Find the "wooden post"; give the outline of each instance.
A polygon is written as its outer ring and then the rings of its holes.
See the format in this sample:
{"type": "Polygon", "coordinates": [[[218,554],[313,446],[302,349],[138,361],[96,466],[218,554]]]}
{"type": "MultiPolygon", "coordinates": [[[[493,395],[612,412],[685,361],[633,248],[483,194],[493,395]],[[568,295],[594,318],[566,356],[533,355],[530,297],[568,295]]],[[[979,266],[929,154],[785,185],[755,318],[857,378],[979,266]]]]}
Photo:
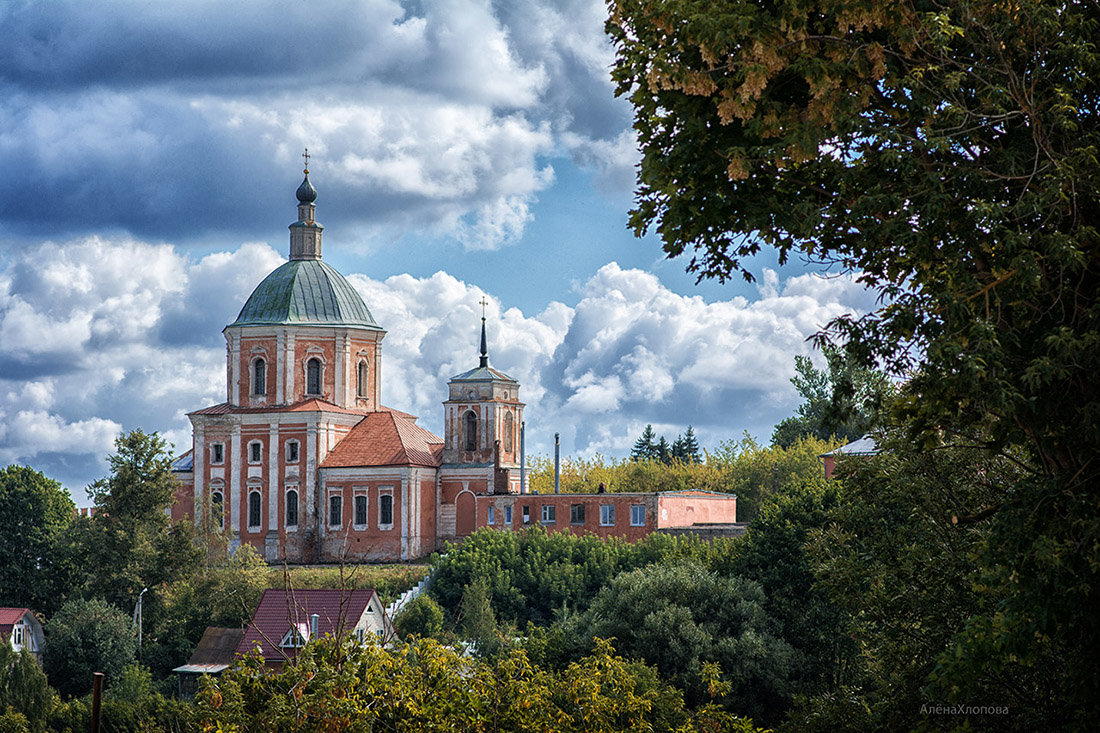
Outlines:
{"type": "Polygon", "coordinates": [[[102,694],[104,678],[104,674],[96,671],[93,675],[93,693],[92,710],[91,733],[99,733],[100,729],[100,721],[102,694]]]}

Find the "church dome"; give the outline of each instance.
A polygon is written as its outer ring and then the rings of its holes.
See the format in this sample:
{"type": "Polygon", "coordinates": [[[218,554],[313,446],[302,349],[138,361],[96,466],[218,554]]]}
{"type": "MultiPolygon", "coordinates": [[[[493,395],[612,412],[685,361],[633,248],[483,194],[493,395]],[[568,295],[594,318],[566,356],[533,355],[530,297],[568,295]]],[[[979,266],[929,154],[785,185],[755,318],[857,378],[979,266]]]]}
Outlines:
{"type": "Polygon", "coordinates": [[[351,326],[381,330],[358,293],[339,272],[319,259],[291,260],[273,271],[258,285],[246,302],[235,322],[231,326],[286,324],[351,326]]]}

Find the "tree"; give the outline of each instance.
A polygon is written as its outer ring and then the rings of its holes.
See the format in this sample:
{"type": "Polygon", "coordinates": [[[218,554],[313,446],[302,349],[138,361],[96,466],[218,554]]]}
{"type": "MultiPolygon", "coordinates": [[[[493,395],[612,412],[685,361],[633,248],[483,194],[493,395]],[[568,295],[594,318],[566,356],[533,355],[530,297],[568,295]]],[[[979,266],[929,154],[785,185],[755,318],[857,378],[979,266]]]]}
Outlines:
{"type": "Polygon", "coordinates": [[[94,672],[104,672],[108,685],[121,674],[124,668],[134,661],[137,644],[136,634],[130,616],[118,608],[101,600],[78,600],[68,601],[50,621],[45,654],[46,671],[53,686],[61,693],[70,696],[82,695],[91,690],[94,672]]]}
{"type": "Polygon", "coordinates": [[[11,710],[25,717],[29,731],[45,731],[47,717],[56,697],[55,693],[49,688],[46,677],[37,661],[31,653],[26,650],[16,653],[7,642],[0,644],[0,711],[11,710]]]}
{"type": "MultiPolygon", "coordinates": [[[[191,522],[172,523],[168,514],[176,482],[170,471],[171,459],[166,442],[158,435],[136,430],[115,439],[116,452],[108,457],[111,475],[90,485],[87,490],[97,509],[94,516],[74,522],[64,541],[64,551],[70,562],[82,566],[84,582],[80,590],[84,596],[102,598],[121,607],[130,607],[143,589],[184,578],[200,568],[201,554],[191,522]]],[[[157,594],[151,592],[144,600],[147,623],[154,624],[158,621],[161,608],[157,594]]]]}
{"type": "Polygon", "coordinates": [[[844,443],[856,440],[882,424],[882,413],[894,392],[893,385],[884,373],[876,369],[862,366],[841,350],[826,344],[823,349],[828,371],[817,370],[809,357],[795,355],[796,376],[790,380],[804,401],[797,409],[797,416],[785,419],[776,426],[772,436],[772,445],[789,448],[801,436],[812,436],[824,440],[835,438],[844,443]]]}
{"type": "Polygon", "coordinates": [[[56,608],[57,600],[68,590],[64,565],[58,561],[53,547],[74,518],[74,503],[59,483],[28,467],[12,465],[0,470],[0,605],[31,608],[39,612],[50,613],[56,608]]]}
{"type": "Polygon", "coordinates": [[[1075,707],[1086,710],[1100,695],[1100,615],[1094,610],[1100,582],[1100,516],[1093,492],[1100,476],[1100,298],[1100,240],[1095,225],[1100,203],[1100,55],[1094,42],[1100,13],[1095,4],[1042,2],[875,3],[829,0],[799,4],[736,1],[716,6],[700,0],[615,0],[607,27],[618,52],[613,74],[619,93],[630,96],[642,151],[637,202],[630,221],[637,232],[656,227],[670,256],[690,253],[689,269],[704,277],[748,276],[741,261],[764,247],[775,247],[782,261],[796,252],[858,278],[882,299],[876,312],[834,320],[824,335],[844,341],[847,353],[867,367],[879,362],[909,381],[894,411],[910,430],[911,440],[931,448],[957,437],[1019,462],[1025,473],[979,515],[992,531],[980,561],[1005,594],[989,626],[1005,658],[1041,656],[1044,638],[1072,651],[1066,667],[1075,707]]]}
{"type": "Polygon", "coordinates": [[[731,686],[725,701],[733,712],[768,721],[776,720],[788,704],[800,655],[774,633],[779,628],[763,609],[765,599],[759,585],[746,579],[720,576],[693,562],[661,564],[622,573],[600,592],[587,611],[565,627],[565,635],[583,650],[591,649],[595,639],[613,639],[620,653],[654,666],[662,677],[685,691],[689,704],[700,704],[708,698],[709,684],[705,664],[718,663],[722,679],[731,686]]]}
{"type": "Polygon", "coordinates": [[[656,436],[651,424],[647,424],[642,434],[635,443],[630,455],[631,459],[638,461],[652,460],[656,455],[656,436]]]}
{"type": "Polygon", "coordinates": [[[443,631],[444,613],[442,607],[429,596],[422,593],[406,605],[393,620],[399,635],[404,639],[413,636],[430,637],[437,637],[443,631]]]}
{"type": "Polygon", "coordinates": [[[702,462],[702,457],[698,443],[693,430],[693,426],[689,426],[683,435],[678,436],[672,444],[670,451],[670,457],[674,460],[678,460],[684,463],[698,463],[702,462]]]}

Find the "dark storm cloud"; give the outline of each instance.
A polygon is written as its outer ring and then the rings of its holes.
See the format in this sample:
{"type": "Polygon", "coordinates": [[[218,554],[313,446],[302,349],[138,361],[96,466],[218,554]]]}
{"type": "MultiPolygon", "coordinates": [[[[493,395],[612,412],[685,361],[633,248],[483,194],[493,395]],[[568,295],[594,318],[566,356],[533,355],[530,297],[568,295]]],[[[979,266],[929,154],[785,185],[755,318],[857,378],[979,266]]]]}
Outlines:
{"type": "Polygon", "coordinates": [[[282,200],[300,169],[302,147],[314,149],[316,170],[327,175],[330,224],[384,226],[453,237],[473,249],[494,248],[519,237],[530,217],[528,207],[553,179],[547,162],[564,153],[602,173],[607,166],[629,170],[632,161],[611,145],[630,124],[624,103],[612,99],[606,71],[610,51],[602,34],[602,2],[568,4],[449,2],[403,7],[397,2],[250,2],[233,3],[37,2],[0,4],[0,165],[9,173],[0,180],[0,221],[12,235],[69,237],[89,232],[126,232],[144,238],[199,244],[211,237],[282,236],[270,226],[271,201],[282,200]]]}

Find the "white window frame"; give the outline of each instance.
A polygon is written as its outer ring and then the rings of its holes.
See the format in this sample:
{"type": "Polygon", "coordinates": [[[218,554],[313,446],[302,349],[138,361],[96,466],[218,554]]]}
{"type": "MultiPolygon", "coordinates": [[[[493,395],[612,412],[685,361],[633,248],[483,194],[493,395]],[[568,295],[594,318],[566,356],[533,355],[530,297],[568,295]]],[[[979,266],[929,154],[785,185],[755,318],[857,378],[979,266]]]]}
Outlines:
{"type": "Polygon", "coordinates": [[[394,503],[394,492],[392,487],[380,487],[378,493],[379,498],[378,505],[378,530],[392,530],[394,526],[394,520],[396,511],[394,503]],[[389,506],[390,520],[388,523],[384,522],[382,513],[385,502],[383,497],[389,497],[389,506]]]}
{"type": "Polygon", "coordinates": [[[249,465],[257,465],[263,462],[263,442],[260,440],[253,440],[248,442],[248,454],[247,456],[249,465]],[[255,453],[256,458],[253,457],[255,453]]]}
{"type": "Polygon", "coordinates": [[[267,391],[266,386],[267,380],[267,360],[265,356],[261,354],[253,357],[250,363],[250,369],[249,369],[251,385],[250,394],[251,397],[267,397],[267,391]],[[263,380],[257,380],[256,367],[261,360],[263,363],[263,380]]]}
{"type": "Polygon", "coordinates": [[[210,443],[211,465],[224,465],[225,459],[225,444],[220,442],[210,443]]]}
{"type": "Polygon", "coordinates": [[[291,439],[286,441],[284,449],[284,461],[289,464],[295,464],[299,463],[301,455],[300,444],[297,439],[291,439]],[[295,454],[293,458],[289,457],[292,445],[294,449],[295,454]]]}
{"type": "Polygon", "coordinates": [[[630,526],[645,526],[645,504],[631,504],[630,526]]]}
{"type": "Polygon", "coordinates": [[[510,504],[504,507],[504,524],[507,526],[511,526],[512,522],[513,508],[510,504]]]}
{"type": "Polygon", "coordinates": [[[366,488],[355,490],[353,496],[353,514],[352,519],[353,527],[357,530],[363,530],[367,529],[369,522],[369,500],[366,488]],[[363,509],[363,522],[358,522],[359,514],[358,510],[360,501],[362,499],[363,509]]]}
{"type": "Polygon", "coordinates": [[[300,493],[296,485],[284,487],[284,525],[287,531],[297,531],[300,520],[300,493]],[[289,511],[290,503],[288,497],[290,492],[295,492],[295,524],[289,524],[289,511]]]}
{"type": "Polygon", "coordinates": [[[556,505],[552,504],[543,504],[540,508],[540,523],[545,524],[557,524],[556,515],[556,505]]]}
{"type": "Polygon", "coordinates": [[[213,514],[220,507],[217,518],[218,528],[225,529],[225,493],[223,485],[219,484],[211,487],[210,497],[211,513],[213,514]],[[215,495],[220,497],[219,501],[214,500],[215,495]]]}
{"type": "Polygon", "coordinates": [[[248,529],[252,532],[256,532],[261,530],[263,521],[263,503],[262,494],[259,486],[252,485],[248,487],[247,502],[246,506],[248,529]],[[254,524],[252,522],[252,500],[253,496],[258,497],[258,508],[257,512],[258,522],[254,524]]]}
{"type": "Polygon", "coordinates": [[[343,513],[343,507],[342,503],[343,495],[339,492],[333,492],[328,495],[328,503],[326,507],[326,524],[331,529],[338,529],[342,527],[343,513]],[[334,523],[333,519],[333,499],[339,500],[339,515],[334,523]]]}
{"type": "Polygon", "coordinates": [[[616,522],[615,504],[600,504],[600,526],[615,526],[616,522]]]}
{"type": "Polygon", "coordinates": [[[324,388],[326,363],[322,353],[316,353],[310,352],[303,361],[303,369],[304,379],[303,383],[304,395],[311,397],[321,397],[324,393],[324,388]],[[314,392],[309,391],[309,362],[315,359],[318,361],[318,390],[314,392]]]}
{"type": "Polygon", "coordinates": [[[15,647],[22,647],[24,644],[24,624],[21,622],[14,625],[12,635],[12,642],[15,647]]]}
{"type": "Polygon", "coordinates": [[[366,358],[360,357],[356,365],[356,397],[360,399],[365,399],[369,398],[369,363],[366,358]]]}
{"type": "Polygon", "coordinates": [[[495,524],[495,506],[490,504],[487,508],[487,525],[491,526],[495,524]]]}

